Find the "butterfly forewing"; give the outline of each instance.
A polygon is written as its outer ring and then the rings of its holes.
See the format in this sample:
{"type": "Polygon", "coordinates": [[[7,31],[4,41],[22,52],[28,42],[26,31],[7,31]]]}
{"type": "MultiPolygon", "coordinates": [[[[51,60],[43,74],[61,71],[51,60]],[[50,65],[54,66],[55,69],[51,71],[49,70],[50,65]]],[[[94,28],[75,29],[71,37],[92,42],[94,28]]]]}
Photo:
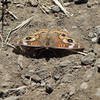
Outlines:
{"type": "Polygon", "coordinates": [[[51,38],[50,37],[51,41],[50,39],[50,45],[49,46],[50,48],[59,49],[83,49],[83,48],[80,44],[70,37],[68,33],[67,32],[57,31],[52,31],[49,33],[51,38]]]}
{"type": "Polygon", "coordinates": [[[44,31],[41,31],[33,33],[33,35],[24,37],[20,42],[20,45],[31,47],[45,47],[45,44],[48,31],[46,30],[42,30],[44,31]]]}

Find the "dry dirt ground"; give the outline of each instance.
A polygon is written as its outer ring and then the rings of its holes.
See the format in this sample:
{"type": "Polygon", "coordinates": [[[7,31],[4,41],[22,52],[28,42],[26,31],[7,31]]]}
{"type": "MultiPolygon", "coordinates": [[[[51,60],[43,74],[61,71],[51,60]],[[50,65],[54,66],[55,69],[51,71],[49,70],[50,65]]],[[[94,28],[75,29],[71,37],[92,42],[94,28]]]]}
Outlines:
{"type": "MultiPolygon", "coordinates": [[[[87,4],[81,4],[77,5],[72,2],[71,3],[68,7],[65,8],[70,12],[73,13],[73,17],[68,18],[62,13],[64,12],[60,12],[56,14],[50,12],[49,14],[44,14],[40,9],[38,5],[38,7],[34,7],[26,5],[17,7],[18,4],[13,4],[13,3],[9,5],[9,10],[15,14],[18,18],[18,20],[14,20],[13,18],[6,15],[6,23],[5,21],[6,26],[4,26],[4,34],[2,34],[3,38],[5,39],[9,31],[14,28],[22,22],[32,16],[33,16],[33,20],[25,27],[11,34],[10,39],[10,43],[13,44],[13,41],[21,38],[24,36],[30,35],[34,32],[45,29],[48,30],[57,30],[68,31],[72,37],[79,41],[79,42],[83,44],[86,52],[87,50],[87,54],[86,56],[79,54],[69,54],[62,57],[48,57],[51,59],[47,60],[46,61],[46,57],[38,58],[38,59],[34,57],[28,57],[18,53],[14,52],[13,48],[10,47],[5,45],[4,46],[3,48],[0,47],[0,100],[100,100],[100,62],[100,51],[99,53],[100,49],[99,40],[97,41],[94,40],[98,37],[94,35],[96,34],[100,34],[100,27],[96,27],[100,25],[100,6],[99,4],[91,6],[92,7],[88,9],[87,4]],[[16,90],[16,88],[20,88],[18,87],[23,87],[21,88],[16,90]],[[24,89],[23,86],[27,86],[24,89]],[[10,90],[13,89],[12,91],[10,90]]],[[[50,5],[54,4],[51,1],[43,0],[40,1],[44,4],[48,3],[50,5]]],[[[89,2],[94,3],[94,0],[89,0],[89,2]]],[[[22,1],[22,5],[23,4],[25,0],[22,1]]],[[[0,25],[0,30],[1,28],[1,23],[0,25]]],[[[0,41],[0,45],[1,45],[1,39],[0,41]]],[[[100,2],[99,0],[96,1],[100,2]]],[[[63,53],[63,51],[60,52],[63,53]]],[[[1,14],[1,9],[0,12],[1,14]]]]}

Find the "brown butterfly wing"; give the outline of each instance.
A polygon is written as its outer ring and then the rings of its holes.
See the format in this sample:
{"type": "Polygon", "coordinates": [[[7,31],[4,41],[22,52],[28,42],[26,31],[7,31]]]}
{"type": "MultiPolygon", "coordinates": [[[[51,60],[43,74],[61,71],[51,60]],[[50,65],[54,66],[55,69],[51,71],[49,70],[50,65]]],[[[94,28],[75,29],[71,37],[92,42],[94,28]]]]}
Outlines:
{"type": "Polygon", "coordinates": [[[52,31],[49,33],[50,37],[50,43],[49,48],[62,49],[67,49],[71,50],[69,49],[74,50],[72,49],[78,50],[76,49],[80,50],[78,49],[83,49],[83,48],[80,43],[76,42],[75,40],[70,37],[69,36],[67,32],[57,31],[52,31]]]}
{"type": "Polygon", "coordinates": [[[33,47],[45,47],[45,46],[46,39],[48,32],[47,30],[42,30],[44,31],[40,31],[35,33],[34,32],[32,36],[27,36],[22,39],[19,43],[20,46],[33,47]]]}

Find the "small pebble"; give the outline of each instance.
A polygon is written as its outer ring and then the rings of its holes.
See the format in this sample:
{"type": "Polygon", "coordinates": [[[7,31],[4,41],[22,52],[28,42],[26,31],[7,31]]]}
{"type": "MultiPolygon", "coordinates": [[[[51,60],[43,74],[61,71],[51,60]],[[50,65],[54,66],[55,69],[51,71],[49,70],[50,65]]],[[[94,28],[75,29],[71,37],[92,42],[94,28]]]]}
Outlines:
{"type": "Polygon", "coordinates": [[[70,83],[72,81],[73,77],[73,75],[71,74],[65,74],[62,79],[62,83],[70,83]]]}
{"type": "Polygon", "coordinates": [[[40,83],[41,82],[41,78],[37,75],[32,75],[31,78],[31,80],[37,83],[40,83]]]}
{"type": "Polygon", "coordinates": [[[91,8],[92,7],[92,3],[88,2],[87,5],[88,8],[91,8]]]}
{"type": "Polygon", "coordinates": [[[100,58],[98,58],[95,63],[95,65],[97,68],[97,72],[100,73],[100,58]]]}
{"type": "Polygon", "coordinates": [[[30,85],[30,83],[29,79],[24,78],[26,79],[23,80],[23,84],[26,85],[30,85]]]}
{"type": "Polygon", "coordinates": [[[17,96],[11,96],[4,99],[5,100],[19,100],[19,97],[17,96]]]}
{"type": "Polygon", "coordinates": [[[99,40],[97,39],[99,38],[95,37],[90,40],[94,43],[95,43],[99,40]]]}
{"type": "Polygon", "coordinates": [[[96,26],[95,28],[95,32],[99,37],[100,35],[100,26],[96,26]]]}
{"type": "Polygon", "coordinates": [[[65,60],[65,61],[60,62],[59,66],[61,67],[65,67],[69,65],[71,62],[69,60],[65,60]]]}
{"type": "Polygon", "coordinates": [[[35,7],[39,6],[38,5],[38,0],[28,0],[28,1],[30,4],[30,6],[35,7]]]}
{"type": "Polygon", "coordinates": [[[9,91],[4,90],[6,91],[2,90],[0,90],[0,98],[2,98],[7,97],[9,93],[7,92],[9,91]]]}
{"type": "Polygon", "coordinates": [[[44,87],[46,84],[43,80],[41,83],[41,87],[44,87]]]}
{"type": "Polygon", "coordinates": [[[52,5],[51,7],[51,11],[54,13],[56,13],[60,12],[60,8],[58,6],[52,5]]]}
{"type": "Polygon", "coordinates": [[[97,36],[92,32],[89,32],[88,36],[89,38],[93,38],[97,36]]]}
{"type": "Polygon", "coordinates": [[[74,0],[75,5],[76,4],[80,4],[87,3],[89,1],[87,0],[74,0]]]}
{"type": "Polygon", "coordinates": [[[53,92],[53,89],[51,85],[49,84],[48,83],[46,87],[46,91],[49,95],[50,94],[53,92]]]}
{"type": "Polygon", "coordinates": [[[88,84],[85,82],[83,82],[80,86],[81,89],[87,89],[88,88],[88,84]]]}
{"type": "Polygon", "coordinates": [[[17,4],[16,7],[19,8],[24,8],[24,5],[21,4],[17,4]]]}
{"type": "Polygon", "coordinates": [[[56,81],[60,79],[60,76],[58,75],[54,75],[54,78],[56,81]]]}
{"type": "Polygon", "coordinates": [[[70,90],[69,94],[71,97],[74,93],[75,95],[75,87],[74,86],[70,86],[69,89],[70,90]]]}
{"type": "Polygon", "coordinates": [[[100,88],[97,88],[95,95],[100,97],[100,88]]]}
{"type": "Polygon", "coordinates": [[[25,74],[24,76],[25,78],[30,79],[31,76],[29,74],[25,74]]]}
{"type": "Polygon", "coordinates": [[[96,59],[95,56],[95,54],[91,52],[87,55],[82,57],[81,59],[81,63],[84,65],[92,64],[96,59]]]}

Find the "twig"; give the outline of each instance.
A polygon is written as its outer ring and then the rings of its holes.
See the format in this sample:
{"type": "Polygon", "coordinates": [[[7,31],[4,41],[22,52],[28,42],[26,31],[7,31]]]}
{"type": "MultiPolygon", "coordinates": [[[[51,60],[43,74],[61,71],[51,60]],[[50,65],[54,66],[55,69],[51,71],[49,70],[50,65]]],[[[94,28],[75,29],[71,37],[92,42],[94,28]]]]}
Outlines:
{"type": "Polygon", "coordinates": [[[69,14],[71,13],[67,11],[61,4],[58,0],[53,0],[54,3],[58,6],[59,6],[60,9],[64,12],[67,17],[73,16],[73,14],[69,14]]]}
{"type": "Polygon", "coordinates": [[[0,33],[0,37],[2,42],[2,48],[3,46],[4,42],[3,44],[4,40],[1,34],[0,33]]]}
{"type": "Polygon", "coordinates": [[[45,10],[40,6],[39,7],[44,14],[46,14],[45,10]]]}
{"type": "Polygon", "coordinates": [[[18,20],[17,16],[12,13],[11,11],[6,10],[14,19],[18,20]]]}
{"type": "Polygon", "coordinates": [[[7,43],[7,46],[9,46],[15,49],[17,48],[13,45],[9,43],[7,43]]]}
{"type": "Polygon", "coordinates": [[[85,56],[88,54],[84,52],[79,52],[78,50],[77,54],[78,53],[85,56]]]}
{"type": "Polygon", "coordinates": [[[20,29],[26,25],[32,20],[33,16],[24,21],[19,25],[10,31],[7,36],[5,40],[6,45],[12,32],[14,32],[19,29],[20,29]]]}

